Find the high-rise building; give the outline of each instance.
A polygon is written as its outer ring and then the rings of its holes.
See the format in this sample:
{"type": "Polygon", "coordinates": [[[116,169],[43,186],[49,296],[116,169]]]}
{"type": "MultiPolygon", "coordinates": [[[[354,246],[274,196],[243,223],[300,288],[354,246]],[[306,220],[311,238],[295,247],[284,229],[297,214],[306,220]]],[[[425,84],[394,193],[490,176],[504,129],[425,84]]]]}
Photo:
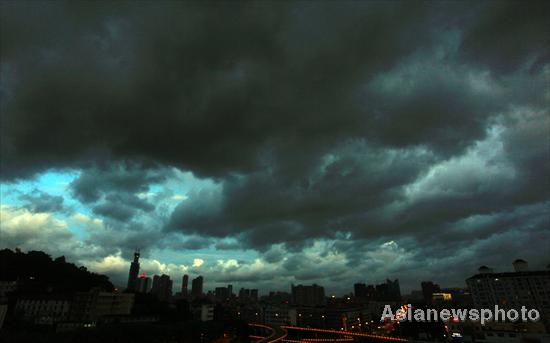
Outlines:
{"type": "Polygon", "coordinates": [[[152,294],[156,295],[159,300],[164,301],[168,301],[172,295],[172,281],[168,275],[164,274],[160,276],[156,275],[153,278],[153,282],[151,292],[152,294]]]}
{"type": "Polygon", "coordinates": [[[438,293],[442,290],[441,289],[439,285],[434,283],[431,281],[422,281],[421,284],[422,291],[424,302],[425,300],[426,304],[431,304],[432,302],[432,296],[434,293],[438,293]]]}
{"type": "Polygon", "coordinates": [[[291,286],[292,296],[292,300],[293,304],[300,306],[322,306],[325,302],[325,293],[323,287],[315,284],[311,285],[303,285],[291,286]]]}
{"type": "Polygon", "coordinates": [[[354,286],[354,293],[355,297],[365,299],[363,298],[367,298],[367,287],[365,283],[355,283],[354,286]]]}
{"type": "Polygon", "coordinates": [[[139,272],[140,266],[139,262],[140,254],[139,250],[134,251],[134,259],[130,267],[127,288],[128,291],[136,291],[136,284],[139,272]]]}
{"type": "Polygon", "coordinates": [[[187,296],[188,294],[188,285],[189,277],[186,273],[184,276],[183,274],[182,281],[181,292],[183,296],[187,296]]]}
{"type": "Polygon", "coordinates": [[[215,290],[215,296],[217,301],[223,302],[227,300],[230,296],[229,295],[229,289],[226,287],[216,287],[215,290]]]}
{"type": "Polygon", "coordinates": [[[254,300],[254,301],[258,300],[258,290],[256,289],[249,289],[241,288],[239,291],[239,299],[242,300],[254,300]]]}
{"type": "Polygon", "coordinates": [[[198,276],[198,277],[192,280],[192,296],[195,297],[201,297],[203,294],[203,278],[202,276],[198,276]]]}
{"type": "Polygon", "coordinates": [[[250,298],[253,300],[258,300],[258,289],[251,289],[250,292],[250,298]]]}
{"type": "Polygon", "coordinates": [[[250,295],[250,289],[241,288],[239,291],[239,299],[248,299],[250,295]]]}
{"type": "Polygon", "coordinates": [[[229,295],[229,297],[232,297],[233,295],[233,287],[230,283],[227,287],[229,295]]]}
{"type": "Polygon", "coordinates": [[[151,290],[152,285],[152,281],[150,277],[148,277],[144,274],[140,274],[138,278],[136,284],[136,292],[141,293],[149,293],[151,290]]]}
{"type": "Polygon", "coordinates": [[[485,267],[479,268],[478,272],[479,273],[465,280],[471,292],[475,308],[479,309],[484,308],[492,308],[496,305],[504,309],[515,309],[520,311],[523,305],[528,309],[537,309],[540,313],[543,323],[550,329],[550,270],[529,271],[527,262],[521,260],[517,260],[513,263],[515,271],[509,272],[495,273],[492,269],[485,267]]]}
{"type": "Polygon", "coordinates": [[[387,279],[386,282],[378,285],[376,285],[376,295],[378,300],[385,301],[400,301],[401,299],[400,287],[398,279],[396,279],[393,281],[387,279]]]}

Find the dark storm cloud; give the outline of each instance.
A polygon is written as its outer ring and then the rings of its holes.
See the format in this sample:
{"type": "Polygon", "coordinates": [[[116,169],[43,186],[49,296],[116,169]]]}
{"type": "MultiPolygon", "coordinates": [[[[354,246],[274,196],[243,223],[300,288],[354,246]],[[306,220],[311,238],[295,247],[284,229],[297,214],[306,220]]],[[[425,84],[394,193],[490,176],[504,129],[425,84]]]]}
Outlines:
{"type": "Polygon", "coordinates": [[[104,202],[93,207],[94,213],[121,221],[122,222],[129,220],[137,214],[138,210],[149,212],[154,210],[155,206],[146,201],[143,200],[132,194],[122,193],[117,194],[110,194],[106,197],[104,202]]]}
{"type": "Polygon", "coordinates": [[[23,194],[19,196],[19,200],[26,202],[25,207],[31,211],[36,213],[43,212],[62,212],[67,210],[64,204],[64,198],[61,196],[54,196],[46,193],[36,189],[29,193],[23,194]]]}
{"type": "Polygon", "coordinates": [[[218,250],[237,250],[243,247],[239,242],[227,242],[221,241],[215,244],[215,248],[218,250]]]}
{"type": "MultiPolygon", "coordinates": [[[[416,266],[450,248],[444,241],[453,240],[462,247],[473,246],[471,254],[444,260],[446,264],[477,257],[490,242],[529,234],[523,221],[526,208],[539,214],[548,209],[550,161],[548,138],[548,1],[467,3],[395,2],[197,3],[193,2],[131,3],[2,3],[1,20],[1,175],[4,180],[24,178],[51,167],[82,169],[81,175],[70,185],[74,196],[107,219],[126,223],[114,243],[105,236],[96,237],[108,244],[121,244],[127,250],[152,237],[167,246],[166,235],[181,233],[194,235],[180,244],[183,249],[200,249],[212,244],[219,249],[252,248],[262,252],[266,261],[295,269],[296,279],[312,278],[305,262],[296,257],[283,262],[283,254],[298,254],[319,239],[334,239],[333,250],[345,253],[350,264],[364,259],[363,249],[376,249],[390,239],[396,239],[381,254],[411,253],[411,264],[395,263],[398,268],[416,266]],[[156,215],[155,205],[139,195],[169,177],[169,166],[192,172],[198,178],[213,178],[219,187],[195,189],[170,214],[163,233],[132,226],[138,213],[156,215]],[[479,246],[470,243],[477,234],[483,239],[479,246]],[[233,238],[236,243],[215,240],[233,238]]],[[[388,262],[373,256],[372,268],[382,268],[388,262]]],[[[548,224],[532,223],[537,233],[548,224]]],[[[432,267],[443,271],[448,264],[432,267]]]]}
{"type": "MultiPolygon", "coordinates": [[[[182,202],[172,215],[172,225],[178,225],[190,232],[200,233],[205,231],[210,234],[221,237],[239,232],[247,232],[243,241],[258,248],[274,242],[285,242],[289,245],[318,237],[332,237],[338,233],[334,230],[337,223],[331,222],[341,217],[374,208],[398,196],[394,188],[415,179],[418,173],[433,162],[432,154],[420,151],[388,150],[370,147],[364,142],[349,142],[331,153],[327,161],[311,167],[314,172],[295,179],[290,184],[288,179],[275,172],[259,172],[246,178],[236,178],[225,181],[223,192],[212,192],[206,191],[189,195],[192,201],[182,202]]],[[[344,226],[343,230],[353,230],[344,226]]]]}
{"type": "Polygon", "coordinates": [[[134,197],[128,197],[127,194],[146,192],[151,184],[160,182],[166,178],[168,172],[155,169],[149,169],[140,164],[126,163],[114,163],[107,167],[85,169],[78,178],[73,181],[70,186],[74,196],[83,202],[88,203],[92,203],[98,201],[105,195],[111,192],[120,192],[125,194],[111,194],[109,201],[123,201],[129,205],[143,209],[148,209],[148,206],[142,201],[134,197]],[[122,197],[126,199],[115,199],[112,197],[122,197]]]}
{"type": "MultiPolygon", "coordinates": [[[[408,199],[402,187],[413,184],[416,178],[423,175],[434,162],[433,154],[417,151],[404,151],[371,149],[361,144],[357,147],[341,149],[334,153],[334,160],[314,174],[307,174],[292,184],[280,182],[276,174],[264,173],[233,182],[227,181],[222,194],[191,195],[191,201],[182,203],[173,214],[172,222],[188,232],[203,233],[222,237],[240,232],[247,232],[244,242],[256,247],[263,247],[274,242],[303,242],[314,237],[336,237],[338,231],[351,232],[357,237],[375,237],[381,235],[394,235],[408,232],[422,234],[440,230],[449,223],[478,214],[485,214],[512,209],[516,206],[544,201],[549,195],[548,181],[543,175],[548,174],[548,150],[538,144],[528,145],[523,141],[516,144],[504,144],[503,155],[515,174],[512,184],[507,180],[510,176],[500,174],[505,165],[503,161],[493,161],[488,163],[502,163],[492,171],[480,165],[473,170],[463,166],[473,162],[466,156],[464,161],[449,164],[440,178],[435,178],[424,186],[426,194],[419,194],[417,199],[408,199]],[[508,147],[520,150],[521,154],[508,154],[508,147]],[[496,172],[495,177],[482,175],[496,172]],[[531,159],[537,166],[527,164],[531,159]]],[[[524,121],[523,127],[506,130],[501,136],[507,140],[518,135],[529,142],[544,138],[544,125],[538,118],[524,121]]],[[[487,149],[497,148],[488,143],[487,149]]]]}
{"type": "Polygon", "coordinates": [[[130,219],[134,216],[135,212],[133,209],[125,205],[116,203],[105,203],[95,206],[93,209],[94,213],[101,215],[105,217],[109,217],[117,220],[122,222],[126,221],[130,219]]]}
{"type": "Polygon", "coordinates": [[[505,72],[513,70],[528,58],[533,58],[533,71],[539,70],[550,61],[550,46],[548,42],[548,36],[550,32],[548,24],[549,12],[548,4],[543,1],[535,1],[526,6],[521,2],[515,1],[513,2],[502,2],[493,4],[490,11],[480,11],[472,16],[473,24],[465,30],[460,52],[462,56],[471,62],[484,64],[496,72],[505,72]]]}
{"type": "Polygon", "coordinates": [[[281,261],[285,255],[285,253],[282,249],[274,248],[272,247],[270,250],[263,254],[263,256],[262,256],[265,261],[269,263],[273,263],[281,261]]]}
{"type": "Polygon", "coordinates": [[[187,238],[182,241],[173,241],[168,243],[168,247],[175,250],[179,250],[183,249],[188,250],[194,250],[205,249],[212,245],[213,241],[211,239],[199,236],[194,236],[187,238]]]}
{"type": "Polygon", "coordinates": [[[156,206],[135,194],[146,193],[151,185],[162,181],[171,175],[170,171],[152,166],[148,168],[142,164],[128,163],[113,163],[109,166],[97,167],[86,169],[69,185],[74,197],[86,204],[95,204],[92,209],[94,213],[123,222],[130,220],[140,211],[145,212],[152,212],[156,206]]]}
{"type": "Polygon", "coordinates": [[[101,252],[96,253],[95,258],[111,255],[116,255],[119,251],[124,258],[131,259],[135,250],[139,249],[143,257],[148,257],[152,248],[165,246],[165,240],[166,236],[155,227],[147,225],[147,222],[141,222],[134,220],[129,220],[123,224],[115,220],[109,220],[104,223],[105,228],[101,229],[95,228],[89,231],[89,235],[85,242],[86,244],[100,248],[101,252]]]}
{"type": "MultiPolygon", "coordinates": [[[[166,3],[159,7],[118,5],[110,11],[106,4],[84,5],[40,4],[41,18],[33,18],[38,8],[7,3],[2,13],[3,63],[6,76],[3,118],[3,178],[19,177],[49,165],[78,165],[89,159],[106,158],[152,159],[157,162],[176,165],[203,175],[219,176],[234,171],[252,171],[257,165],[259,155],[271,152],[286,165],[288,173],[295,169],[299,173],[327,147],[344,138],[364,136],[377,123],[372,114],[358,107],[353,96],[355,89],[375,74],[390,67],[409,54],[432,44],[437,37],[432,26],[442,24],[447,10],[432,6],[417,4],[344,3],[263,5],[166,3]]],[[[438,146],[437,138],[422,138],[417,142],[438,146]]],[[[466,134],[481,132],[465,126],[454,128],[466,134]]],[[[425,119],[422,123],[428,130],[432,124],[425,119]]]]}

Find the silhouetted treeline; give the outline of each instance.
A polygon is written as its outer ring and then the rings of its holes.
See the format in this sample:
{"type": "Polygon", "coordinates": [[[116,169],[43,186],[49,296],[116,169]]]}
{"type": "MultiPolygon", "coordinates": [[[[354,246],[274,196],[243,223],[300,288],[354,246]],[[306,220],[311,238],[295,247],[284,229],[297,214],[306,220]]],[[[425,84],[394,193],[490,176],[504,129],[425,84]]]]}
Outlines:
{"type": "Polygon", "coordinates": [[[67,263],[64,256],[53,259],[46,253],[39,251],[30,251],[26,253],[16,250],[5,249],[0,251],[0,281],[12,281],[16,280],[20,281],[20,291],[44,291],[51,292],[68,293],[76,291],[86,291],[97,287],[107,291],[111,291],[115,288],[106,276],[90,272],[84,267],[79,267],[71,263],[67,263]]]}

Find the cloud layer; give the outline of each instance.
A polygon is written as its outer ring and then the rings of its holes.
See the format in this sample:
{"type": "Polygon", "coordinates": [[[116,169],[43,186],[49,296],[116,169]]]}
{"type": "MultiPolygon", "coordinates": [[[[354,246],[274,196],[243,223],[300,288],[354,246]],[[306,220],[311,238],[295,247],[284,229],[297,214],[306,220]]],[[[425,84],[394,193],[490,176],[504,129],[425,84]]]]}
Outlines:
{"type": "Polygon", "coordinates": [[[539,268],[550,262],[549,231],[550,120],[548,6],[547,1],[483,3],[333,2],[263,3],[125,3],[1,3],[1,176],[5,187],[30,180],[49,171],[77,171],[63,195],[53,195],[42,189],[27,189],[11,204],[3,199],[2,233],[9,244],[48,249],[38,243],[42,236],[72,235],[70,240],[82,247],[77,257],[100,269],[121,274],[132,250],[141,246],[147,259],[155,260],[151,254],[199,254],[167,269],[197,268],[217,281],[271,284],[315,281],[332,285],[351,284],[366,275],[375,281],[391,275],[415,283],[414,275],[457,284],[483,263],[507,269],[511,259],[523,257],[539,268]],[[30,245],[30,231],[43,228],[30,245]]]}

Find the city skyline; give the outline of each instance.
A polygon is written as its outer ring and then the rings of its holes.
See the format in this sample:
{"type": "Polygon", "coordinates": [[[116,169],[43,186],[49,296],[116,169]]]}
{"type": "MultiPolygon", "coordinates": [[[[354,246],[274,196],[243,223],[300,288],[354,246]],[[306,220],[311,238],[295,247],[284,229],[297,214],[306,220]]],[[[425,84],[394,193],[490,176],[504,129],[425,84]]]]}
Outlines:
{"type": "Polygon", "coordinates": [[[159,2],[2,2],[0,14],[0,248],[46,251],[109,277],[118,286],[126,287],[135,249],[139,249],[140,269],[148,275],[171,275],[174,290],[181,289],[182,275],[203,276],[205,290],[232,283],[237,289],[288,290],[291,284],[319,284],[335,295],[352,291],[355,283],[377,284],[398,279],[403,294],[419,288],[419,282],[430,280],[449,287],[462,287],[482,264],[505,273],[514,259],[528,260],[532,270],[545,270],[550,261],[550,146],[548,12],[549,2],[364,2],[159,2]]]}
{"type": "MultiPolygon", "coordinates": [[[[166,302],[168,298],[176,297],[193,298],[202,298],[208,295],[217,298],[216,291],[222,287],[235,297],[242,297],[242,292],[256,291],[256,297],[268,295],[272,293],[283,293],[292,294],[295,286],[303,287],[318,286],[326,290],[323,297],[329,298],[334,297],[346,297],[351,295],[357,297],[371,297],[373,292],[389,296],[389,298],[405,299],[417,296],[428,289],[430,293],[447,290],[455,290],[462,289],[467,291],[470,287],[469,280],[484,274],[491,275],[507,275],[522,272],[547,274],[550,269],[550,264],[543,268],[530,268],[528,261],[517,259],[510,263],[506,270],[496,270],[486,265],[482,265],[470,274],[464,275],[463,284],[454,285],[439,283],[437,276],[431,279],[417,279],[415,285],[410,289],[404,290],[399,283],[399,279],[392,280],[388,278],[381,280],[371,280],[367,278],[361,279],[350,285],[344,284],[341,293],[337,293],[321,284],[303,282],[299,283],[293,283],[281,288],[258,289],[254,284],[246,283],[252,288],[247,288],[240,284],[226,283],[204,283],[204,276],[189,274],[178,275],[146,273],[139,266],[140,251],[136,250],[133,254],[134,258],[128,267],[126,284],[113,284],[116,288],[116,292],[143,293],[150,293],[166,302]],[[169,283],[169,293],[165,296],[160,296],[155,288],[156,279],[162,279],[166,278],[169,283]],[[183,281],[178,284],[177,279],[187,280],[187,286],[184,291],[182,287],[183,281]],[[149,282],[140,284],[140,279],[147,280],[149,282]],[[199,287],[194,287],[195,282],[198,282],[199,287]]],[[[60,259],[65,262],[65,256],[49,256],[56,260],[60,259]]],[[[27,253],[16,248],[15,253],[27,253]]],[[[37,252],[47,254],[44,250],[37,252]]],[[[76,267],[87,267],[76,265],[76,267]]]]}
{"type": "Polygon", "coordinates": [[[419,338],[423,341],[452,342],[458,340],[469,342],[492,337],[502,337],[503,341],[547,343],[550,305],[550,266],[545,270],[532,270],[527,260],[517,259],[512,262],[513,271],[497,272],[487,266],[481,266],[476,274],[466,279],[467,288],[445,287],[431,281],[421,282],[421,289],[407,295],[401,294],[398,280],[390,280],[378,285],[354,284],[354,292],[343,296],[329,295],[321,284],[291,285],[290,292],[271,292],[267,295],[259,296],[258,290],[241,288],[238,292],[233,292],[233,285],[218,287],[213,291],[203,292],[203,277],[193,278],[191,294],[172,293],[172,281],[168,275],[155,275],[152,279],[142,274],[138,276],[140,252],[136,251],[128,272],[128,289],[116,289],[106,276],[93,273],[68,261],[63,257],[54,258],[41,251],[25,252],[18,250],[1,249],[0,258],[6,268],[0,269],[0,328],[2,337],[18,341],[31,342],[38,331],[44,341],[74,341],[75,336],[84,335],[98,342],[119,342],[121,337],[135,337],[131,341],[146,341],[165,342],[168,337],[175,342],[219,342],[220,337],[229,342],[250,342],[265,338],[271,341],[284,338],[295,341],[309,342],[308,338],[325,339],[338,335],[348,341],[416,342],[419,338]],[[408,318],[403,322],[391,313],[398,310],[408,312],[412,317],[396,314],[400,318],[408,318]],[[431,312],[439,313],[439,319],[433,319],[431,312]],[[487,312],[494,306],[494,312],[487,317],[487,312]],[[449,317],[449,307],[456,313],[449,317]],[[517,321],[520,311],[523,319],[517,321]]]}

